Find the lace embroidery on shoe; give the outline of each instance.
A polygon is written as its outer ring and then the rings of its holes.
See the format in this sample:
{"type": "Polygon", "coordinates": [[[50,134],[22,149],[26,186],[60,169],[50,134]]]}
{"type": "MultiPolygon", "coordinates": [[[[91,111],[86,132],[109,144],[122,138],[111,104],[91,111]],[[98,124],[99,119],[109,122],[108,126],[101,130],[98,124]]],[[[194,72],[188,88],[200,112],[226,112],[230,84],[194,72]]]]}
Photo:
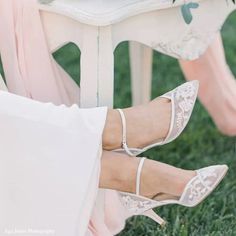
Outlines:
{"type": "Polygon", "coordinates": [[[176,101],[176,105],[178,106],[177,111],[177,117],[178,117],[177,121],[177,125],[178,131],[180,131],[184,125],[188,122],[188,119],[192,110],[194,102],[195,94],[196,91],[194,90],[196,89],[192,83],[188,83],[176,89],[176,95],[175,93],[176,101]]]}
{"type": "Polygon", "coordinates": [[[218,178],[218,176],[216,172],[216,169],[206,169],[204,170],[199,172],[197,176],[188,184],[186,191],[181,201],[182,202],[186,205],[188,205],[190,206],[195,204],[207,194],[215,182],[218,178]]]}
{"type": "Polygon", "coordinates": [[[149,209],[152,208],[153,203],[152,202],[151,200],[147,200],[133,196],[127,195],[120,193],[121,201],[124,207],[128,210],[133,214],[136,215],[140,214],[149,209]]]}
{"type": "MultiPolygon", "coordinates": [[[[193,109],[196,97],[196,88],[193,83],[189,82],[190,83],[186,83],[179,87],[175,89],[174,100],[173,98],[175,113],[173,129],[169,135],[170,140],[169,138],[168,142],[169,142],[173,140],[177,137],[179,133],[181,133],[185,126],[186,126],[191,115],[192,109],[193,109]]],[[[168,92],[167,95],[169,94],[168,92]]]]}

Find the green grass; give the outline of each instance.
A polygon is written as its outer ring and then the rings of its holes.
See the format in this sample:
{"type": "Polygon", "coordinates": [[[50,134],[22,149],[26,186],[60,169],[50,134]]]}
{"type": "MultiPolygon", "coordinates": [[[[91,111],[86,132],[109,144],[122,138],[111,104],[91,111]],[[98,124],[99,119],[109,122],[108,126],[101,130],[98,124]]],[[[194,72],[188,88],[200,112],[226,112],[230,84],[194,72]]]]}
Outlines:
{"type": "MultiPolygon", "coordinates": [[[[227,236],[236,235],[236,142],[235,138],[226,137],[220,134],[215,127],[211,119],[200,103],[198,102],[194,110],[190,123],[184,133],[174,142],[160,148],[151,150],[145,154],[151,158],[183,168],[195,169],[218,163],[225,163],[229,165],[230,169],[228,174],[223,182],[212,195],[196,208],[190,209],[179,206],[167,206],[157,209],[158,213],[168,221],[168,225],[163,229],[151,220],[144,217],[134,217],[127,222],[127,226],[119,236],[164,236],[168,235],[179,236],[227,236]]],[[[171,89],[184,82],[184,78],[176,60],[155,52],[153,67],[153,77],[152,96],[155,97],[166,91],[171,89]]],[[[131,105],[130,74],[128,52],[128,43],[122,43],[117,49],[115,53],[115,107],[125,107],[131,105]]],[[[76,81],[79,85],[79,53],[77,49],[74,45],[70,44],[54,54],[59,63],[63,66],[76,81]]],[[[236,18],[236,14],[232,14],[226,23],[223,29],[223,35],[227,57],[230,66],[236,76],[236,48],[235,39],[236,31],[235,26],[236,18]]]]}

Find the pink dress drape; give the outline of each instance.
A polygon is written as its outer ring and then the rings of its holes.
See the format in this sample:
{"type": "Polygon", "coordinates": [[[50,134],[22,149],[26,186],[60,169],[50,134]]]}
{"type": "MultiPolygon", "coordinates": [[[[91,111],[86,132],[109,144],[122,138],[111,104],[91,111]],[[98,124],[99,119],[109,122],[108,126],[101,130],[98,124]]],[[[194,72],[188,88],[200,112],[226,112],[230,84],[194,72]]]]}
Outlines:
{"type": "Polygon", "coordinates": [[[0,207],[0,234],[9,227],[46,227],[50,225],[56,230],[55,235],[104,236],[115,235],[123,229],[126,217],[115,191],[98,189],[98,185],[100,169],[100,161],[102,149],[101,138],[106,116],[107,108],[80,109],[74,104],[79,104],[79,88],[69,76],[54,60],[49,51],[43,29],[36,0],[0,0],[0,51],[9,92],[0,92],[0,124],[1,128],[0,147],[1,152],[0,165],[0,207]],[[11,185],[12,181],[16,184],[11,185]]]}

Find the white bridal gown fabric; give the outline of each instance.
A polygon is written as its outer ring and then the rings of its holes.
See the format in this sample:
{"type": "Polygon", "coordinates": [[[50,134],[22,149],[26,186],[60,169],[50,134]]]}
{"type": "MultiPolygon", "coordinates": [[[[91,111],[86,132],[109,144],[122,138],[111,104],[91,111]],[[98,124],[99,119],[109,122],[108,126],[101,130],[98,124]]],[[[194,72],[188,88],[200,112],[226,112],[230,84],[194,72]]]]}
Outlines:
{"type": "Polygon", "coordinates": [[[68,107],[64,105],[56,106],[51,103],[42,103],[1,91],[0,96],[0,128],[1,132],[0,139],[1,154],[0,163],[0,226],[1,230],[0,235],[5,235],[22,230],[27,235],[31,232],[48,232],[52,235],[64,236],[69,235],[84,235],[87,230],[89,220],[96,198],[100,171],[101,143],[101,136],[106,116],[106,108],[80,109],[75,105],[68,107]]]}
{"type": "Polygon", "coordinates": [[[0,235],[40,235],[67,236],[111,236],[123,229],[126,217],[116,192],[109,190],[98,190],[102,145],[102,136],[108,108],[103,107],[88,109],[82,109],[78,108],[79,100],[79,87],[69,76],[54,60],[49,51],[44,33],[36,0],[0,0],[0,50],[8,92],[0,91],[0,200],[0,235]]]}

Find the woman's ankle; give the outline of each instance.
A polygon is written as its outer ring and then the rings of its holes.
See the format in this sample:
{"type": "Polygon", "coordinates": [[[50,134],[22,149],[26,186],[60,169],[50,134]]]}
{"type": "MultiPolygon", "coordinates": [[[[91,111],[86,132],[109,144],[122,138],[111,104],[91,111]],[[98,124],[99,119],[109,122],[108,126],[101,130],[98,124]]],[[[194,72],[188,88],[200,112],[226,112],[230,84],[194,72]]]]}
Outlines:
{"type": "MultiPolygon", "coordinates": [[[[132,147],[141,148],[144,142],[149,139],[149,133],[151,132],[145,130],[145,128],[149,128],[150,120],[147,116],[148,110],[147,105],[138,106],[122,109],[125,116],[126,126],[126,132],[127,142],[128,146],[132,147]]],[[[118,149],[122,147],[122,137],[123,133],[122,132],[123,126],[122,122],[121,117],[118,111],[114,109],[110,109],[108,112],[106,123],[103,134],[103,149],[107,150],[111,150],[118,149]]]]}
{"type": "Polygon", "coordinates": [[[122,154],[110,151],[103,151],[102,160],[102,165],[100,179],[100,187],[103,188],[111,189],[124,192],[135,193],[136,179],[136,174],[139,162],[139,158],[135,157],[130,157],[124,154],[122,154]]]}
{"type": "Polygon", "coordinates": [[[103,142],[102,140],[104,150],[113,150],[119,147],[120,144],[121,146],[122,140],[122,125],[118,111],[114,109],[109,109],[108,112],[106,122],[104,129],[103,136],[103,142]]]}

